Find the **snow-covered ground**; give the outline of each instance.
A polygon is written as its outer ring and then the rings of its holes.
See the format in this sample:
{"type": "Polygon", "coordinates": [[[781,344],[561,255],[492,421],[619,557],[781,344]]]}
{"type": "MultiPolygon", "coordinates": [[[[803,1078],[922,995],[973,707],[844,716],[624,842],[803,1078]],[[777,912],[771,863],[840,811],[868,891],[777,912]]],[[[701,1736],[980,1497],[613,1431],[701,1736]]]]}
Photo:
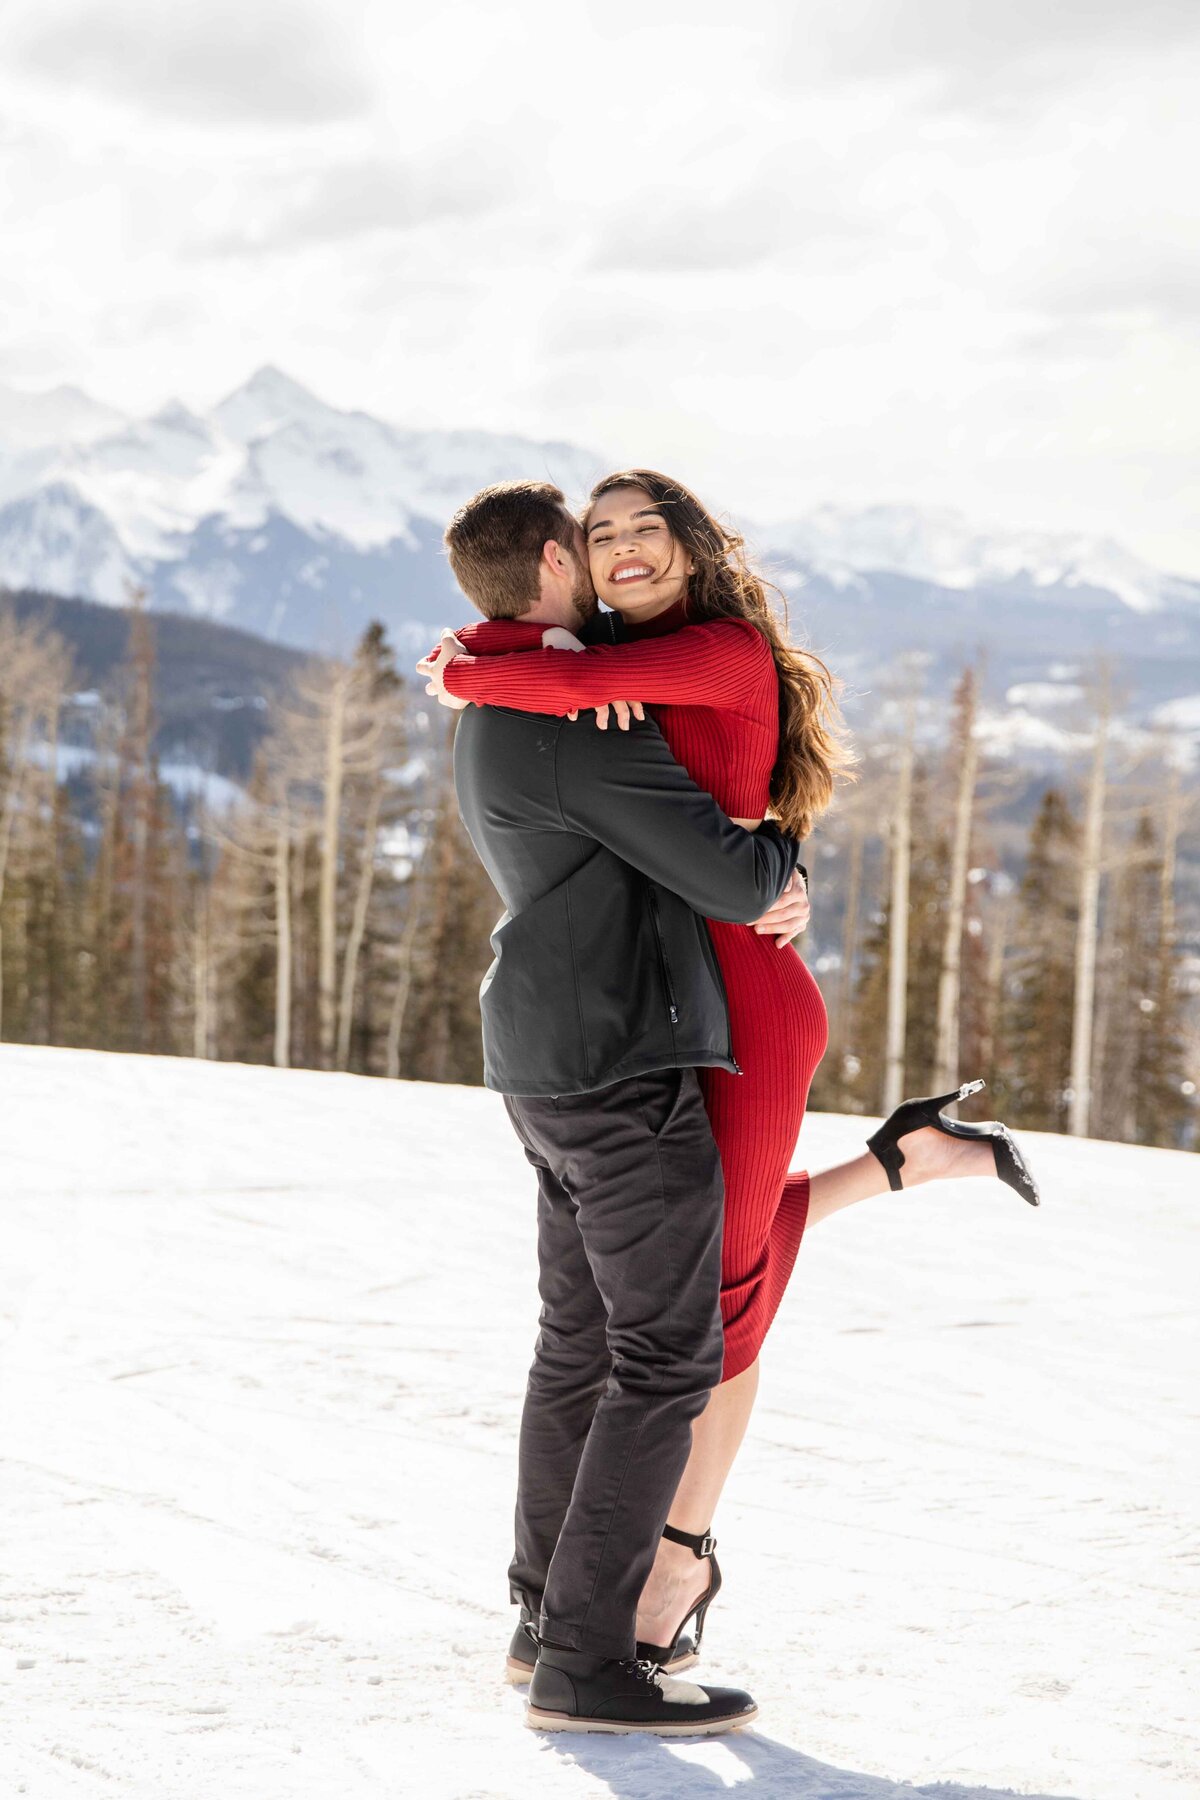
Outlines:
{"type": "MultiPolygon", "coordinates": [[[[916,1791],[950,1800],[985,1800],[1005,1790],[1083,1800],[1180,1800],[1194,1788],[1195,1542],[1184,1434],[1193,1407],[1197,1159],[1106,1144],[1030,1138],[1046,1202],[1036,1213],[999,1185],[974,1183],[872,1201],[812,1232],[766,1355],[762,1404],[717,1524],[727,1585],[710,1619],[704,1674],[750,1684],[761,1706],[760,1729],[709,1744],[537,1735],[521,1729],[522,1697],[501,1684],[515,1426],[534,1324],[532,1183],[497,1099],[482,1092],[297,1072],[0,1047],[0,1351],[3,1517],[0,1521],[0,1789],[5,1797],[184,1800],[525,1800],[525,1796],[710,1800],[740,1786],[755,1800],[886,1800],[916,1791]]],[[[814,1115],[796,1159],[818,1166],[858,1151],[862,1121],[814,1115]]]]}

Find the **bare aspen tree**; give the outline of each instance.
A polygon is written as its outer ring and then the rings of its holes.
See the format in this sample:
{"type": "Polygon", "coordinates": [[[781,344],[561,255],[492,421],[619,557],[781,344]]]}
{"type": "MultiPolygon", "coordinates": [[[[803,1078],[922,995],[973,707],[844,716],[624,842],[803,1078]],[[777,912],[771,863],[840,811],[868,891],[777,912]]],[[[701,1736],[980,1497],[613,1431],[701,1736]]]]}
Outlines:
{"type": "Polygon", "coordinates": [[[278,741],[272,741],[260,756],[245,804],[226,822],[211,821],[207,827],[208,837],[224,854],[224,866],[239,870],[255,884],[250,895],[230,901],[235,913],[249,914],[249,941],[260,944],[268,933],[272,946],[274,1000],[272,1049],[274,1065],[285,1068],[290,1065],[292,990],[292,872],[295,820],[287,775],[278,741]],[[264,885],[271,896],[271,923],[264,935],[261,900],[264,885]]]}
{"type": "MultiPolygon", "coordinates": [[[[450,889],[456,875],[454,839],[452,829],[456,814],[450,750],[455,722],[453,714],[447,727],[445,768],[431,842],[426,853],[429,903],[427,922],[428,937],[436,963],[441,963],[450,905],[450,889]]],[[[430,1078],[438,1082],[446,1079],[449,1044],[449,1020],[446,1004],[434,1003],[426,1051],[430,1078]]]]}
{"type": "Polygon", "coordinates": [[[358,707],[370,728],[361,761],[366,794],[359,837],[359,858],[343,958],[337,1022],[336,1066],[342,1070],[349,1066],[359,966],[376,878],[380,831],[386,810],[389,824],[398,820],[397,800],[406,808],[407,802],[393,780],[405,748],[404,687],[395,666],[393,654],[382,627],[374,623],[360,640],[355,659],[358,707]]]}
{"type": "Polygon", "coordinates": [[[839,1093],[844,1079],[844,1063],[848,1041],[858,935],[863,858],[866,829],[861,809],[854,809],[849,822],[850,836],[847,863],[847,882],[837,989],[835,1002],[830,1060],[839,1093]]]}
{"type": "Polygon", "coordinates": [[[288,725],[296,783],[319,793],[319,822],[317,836],[317,1032],[320,1066],[332,1067],[336,1058],[338,1029],[338,894],[344,827],[344,791],[351,780],[377,774],[385,731],[379,708],[372,703],[370,672],[359,657],[353,663],[312,665],[295,681],[288,725]]]}
{"type": "Polygon", "coordinates": [[[337,670],[329,684],[324,752],[318,900],[318,1027],[322,1066],[332,1065],[335,1035],[336,947],[338,858],[341,822],[341,793],[345,772],[346,716],[353,670],[346,668],[337,670]]]}
{"type": "Polygon", "coordinates": [[[1162,810],[1163,818],[1163,842],[1160,881],[1160,909],[1161,943],[1168,955],[1175,942],[1175,883],[1178,843],[1182,825],[1181,778],[1178,758],[1173,756],[1168,764],[1162,810]]]}
{"type": "Polygon", "coordinates": [[[945,925],[938,989],[935,1065],[935,1087],[942,1092],[958,1084],[960,991],[962,943],[978,765],[978,742],[975,731],[978,685],[975,670],[966,669],[958,685],[952,745],[958,770],[945,925]]]}
{"type": "Polygon", "coordinates": [[[130,592],[129,658],[132,680],[122,758],[127,774],[127,800],[131,828],[130,939],[130,975],[132,1040],[134,1049],[146,1048],[148,1021],[148,983],[147,942],[149,899],[148,859],[152,809],[155,801],[156,779],[152,762],[154,653],[153,629],[145,609],[146,589],[136,586],[130,592]]]}
{"type": "Polygon", "coordinates": [[[386,1075],[394,1080],[400,1077],[400,1049],[407,1010],[413,987],[413,963],[418,934],[422,921],[422,892],[415,871],[409,883],[408,912],[397,949],[397,977],[389,1012],[385,1053],[386,1075]]]}
{"type": "Polygon", "coordinates": [[[275,1067],[286,1068],[290,1065],[292,954],[291,894],[291,819],[286,782],[281,776],[276,782],[276,810],[271,861],[276,930],[274,1030],[273,1035],[273,1059],[275,1067]]]}
{"type": "Polygon", "coordinates": [[[986,965],[987,1001],[985,1014],[986,1024],[980,1047],[982,1067],[994,1069],[997,1058],[999,1028],[1004,1001],[1004,969],[1015,899],[1011,892],[1003,892],[996,897],[991,909],[986,965]]]}
{"type": "Polygon", "coordinates": [[[59,737],[65,692],[60,688],[46,696],[44,776],[39,804],[42,826],[41,862],[47,884],[45,985],[43,998],[44,1042],[57,1042],[57,1007],[61,960],[57,953],[59,930],[59,906],[61,875],[59,855],[60,847],[59,737]]]}
{"type": "Polygon", "coordinates": [[[897,773],[894,815],[891,824],[891,847],[890,912],[886,1034],[883,1113],[890,1113],[903,1097],[907,1011],[907,968],[912,789],[915,742],[915,669],[905,704],[903,734],[897,773]]]}
{"type": "Polygon", "coordinates": [[[0,1039],[4,1028],[4,979],[3,902],[21,827],[30,828],[29,797],[34,788],[34,753],[39,737],[51,756],[56,756],[56,723],[70,675],[70,658],[60,637],[37,626],[20,624],[8,611],[0,614],[0,1039]]]}
{"type": "Polygon", "coordinates": [[[1089,1128],[1092,1085],[1092,1062],[1101,864],[1106,792],[1106,763],[1111,704],[1106,674],[1099,689],[1090,774],[1088,784],[1081,850],[1072,1029],[1068,1134],[1086,1137],[1089,1128]]]}
{"type": "Polygon", "coordinates": [[[202,882],[197,888],[192,948],[193,1004],[192,1055],[199,1060],[209,1059],[210,1054],[210,912],[208,902],[208,882],[202,882]]]}
{"type": "Polygon", "coordinates": [[[359,870],[344,956],[337,1029],[336,1067],[344,1071],[348,1066],[358,963],[365,931],[375,871],[376,850],[380,815],[386,777],[381,767],[373,776],[364,824],[359,870]]]}

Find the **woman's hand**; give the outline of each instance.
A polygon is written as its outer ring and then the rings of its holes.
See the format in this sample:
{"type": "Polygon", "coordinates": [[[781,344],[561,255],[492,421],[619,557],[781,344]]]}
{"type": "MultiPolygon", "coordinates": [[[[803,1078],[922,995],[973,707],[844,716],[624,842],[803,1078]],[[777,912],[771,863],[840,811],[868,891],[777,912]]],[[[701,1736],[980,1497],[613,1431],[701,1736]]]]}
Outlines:
{"type": "MultiPolygon", "coordinates": [[[[642,703],[617,700],[609,704],[605,704],[595,709],[597,728],[604,730],[608,728],[610,712],[614,715],[621,730],[628,730],[631,717],[644,721],[644,710],[642,703]]],[[[581,652],[586,648],[581,640],[566,628],[556,626],[547,628],[542,635],[542,647],[581,652]]],[[[579,715],[579,709],[574,709],[565,716],[575,721],[579,715]]]]}
{"type": "Polygon", "coordinates": [[[421,660],[416,666],[418,673],[427,677],[426,693],[436,698],[441,705],[452,710],[464,710],[470,703],[451,694],[446,690],[444,675],[446,665],[456,657],[466,653],[465,648],[450,629],[444,629],[437,649],[432,656],[421,660]]]}

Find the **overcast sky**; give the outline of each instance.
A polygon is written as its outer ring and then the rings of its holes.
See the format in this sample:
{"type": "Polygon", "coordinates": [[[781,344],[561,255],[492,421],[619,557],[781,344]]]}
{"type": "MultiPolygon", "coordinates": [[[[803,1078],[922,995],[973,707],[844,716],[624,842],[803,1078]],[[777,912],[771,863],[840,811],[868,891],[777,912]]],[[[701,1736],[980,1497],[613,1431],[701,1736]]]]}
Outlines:
{"type": "Polygon", "coordinates": [[[116,405],[148,409],[173,394],[202,407],[269,360],[330,399],[413,424],[480,427],[565,438],[679,473],[719,506],[780,518],[826,500],[960,505],[981,522],[1110,531],[1161,565],[1200,575],[1200,4],[1195,0],[733,0],[672,5],[439,4],[418,21],[390,0],[10,0],[0,27],[0,381],[34,388],[72,380],[116,405]]]}

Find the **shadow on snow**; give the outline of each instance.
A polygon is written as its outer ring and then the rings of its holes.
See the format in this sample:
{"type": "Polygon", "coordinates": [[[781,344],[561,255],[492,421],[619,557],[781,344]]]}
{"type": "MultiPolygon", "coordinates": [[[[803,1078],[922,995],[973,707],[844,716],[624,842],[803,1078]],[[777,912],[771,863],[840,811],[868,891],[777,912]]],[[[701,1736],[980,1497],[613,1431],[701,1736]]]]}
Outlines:
{"type": "MultiPolygon", "coordinates": [[[[749,1800],[1016,1800],[1015,1791],[945,1781],[918,1785],[833,1767],[752,1730],[705,1739],[671,1740],[649,1736],[625,1737],[577,1734],[543,1734],[547,1752],[605,1782],[615,1800],[724,1800],[740,1791],[749,1800]]],[[[1020,1800],[1065,1800],[1069,1797],[1025,1794],[1020,1800]]]]}

